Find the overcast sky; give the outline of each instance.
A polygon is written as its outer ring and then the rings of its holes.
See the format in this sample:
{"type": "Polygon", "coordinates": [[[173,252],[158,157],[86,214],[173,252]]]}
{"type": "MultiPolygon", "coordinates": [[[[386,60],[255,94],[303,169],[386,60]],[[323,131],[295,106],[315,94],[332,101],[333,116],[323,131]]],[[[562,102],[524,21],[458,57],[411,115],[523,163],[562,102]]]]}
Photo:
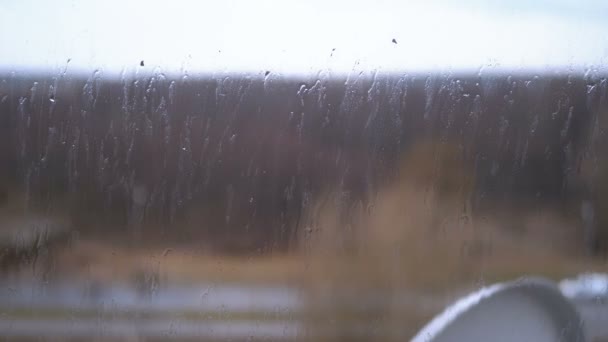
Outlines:
{"type": "Polygon", "coordinates": [[[412,70],[440,68],[473,69],[486,65],[518,68],[575,67],[608,64],[608,0],[574,0],[450,1],[446,0],[386,1],[327,0],[297,1],[288,0],[276,1],[239,0],[201,1],[55,0],[51,1],[15,0],[0,0],[0,69],[44,68],[51,69],[64,68],[70,58],[69,67],[86,70],[100,68],[110,72],[138,66],[143,59],[147,68],[160,68],[166,71],[239,71],[314,72],[324,68],[339,72],[351,70],[358,62],[359,67],[389,70],[412,70]]]}

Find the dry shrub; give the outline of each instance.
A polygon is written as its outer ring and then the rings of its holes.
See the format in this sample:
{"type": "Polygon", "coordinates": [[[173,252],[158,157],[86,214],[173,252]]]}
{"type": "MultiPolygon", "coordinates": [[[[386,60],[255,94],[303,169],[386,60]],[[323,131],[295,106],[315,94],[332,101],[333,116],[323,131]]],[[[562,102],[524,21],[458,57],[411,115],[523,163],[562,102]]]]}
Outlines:
{"type": "MultiPolygon", "coordinates": [[[[424,142],[414,147],[403,159],[398,179],[380,190],[370,206],[349,206],[342,202],[340,192],[331,192],[311,210],[309,217],[310,223],[301,239],[308,262],[306,284],[311,296],[310,305],[315,317],[345,334],[355,325],[356,316],[368,325],[370,310],[357,306],[372,297],[377,304],[371,315],[382,323],[386,339],[397,339],[414,332],[417,325],[442,306],[425,311],[422,304],[398,303],[404,294],[424,298],[451,297],[483,282],[494,282],[533,273],[556,278],[580,269],[581,263],[574,260],[571,245],[577,245],[575,224],[548,210],[525,212],[502,212],[498,215],[474,215],[471,211],[470,201],[474,188],[472,163],[467,160],[458,148],[447,144],[424,142]],[[507,230],[504,220],[512,220],[523,227],[514,231],[507,230]],[[404,317],[408,317],[411,325],[404,323],[404,317]]],[[[353,337],[337,334],[346,339],[353,337]]]]}

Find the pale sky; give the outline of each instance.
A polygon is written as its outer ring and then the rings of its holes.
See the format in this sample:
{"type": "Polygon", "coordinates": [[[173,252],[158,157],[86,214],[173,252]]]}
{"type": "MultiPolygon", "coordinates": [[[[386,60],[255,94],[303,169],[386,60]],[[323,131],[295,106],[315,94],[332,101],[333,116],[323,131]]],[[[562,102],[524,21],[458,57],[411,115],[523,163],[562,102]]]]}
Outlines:
{"type": "Polygon", "coordinates": [[[143,59],[146,68],[174,72],[213,72],[217,71],[256,72],[268,70],[281,73],[306,73],[327,70],[346,72],[356,67],[396,71],[439,69],[475,69],[485,66],[497,66],[509,68],[604,67],[608,62],[608,0],[542,0],[482,1],[416,0],[412,1],[302,0],[234,0],[220,1],[86,0],[18,1],[0,0],[0,69],[21,70],[29,68],[53,70],[64,68],[118,72],[124,68],[136,68],[143,59]]]}

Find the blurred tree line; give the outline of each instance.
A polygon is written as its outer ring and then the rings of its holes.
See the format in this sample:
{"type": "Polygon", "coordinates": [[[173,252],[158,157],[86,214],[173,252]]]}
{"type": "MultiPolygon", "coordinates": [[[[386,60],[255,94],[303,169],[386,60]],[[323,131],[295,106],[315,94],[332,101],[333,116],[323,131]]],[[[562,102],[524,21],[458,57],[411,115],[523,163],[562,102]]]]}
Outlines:
{"type": "Polygon", "coordinates": [[[378,188],[391,183],[404,169],[436,179],[433,186],[472,189],[462,193],[463,208],[472,212],[522,206],[551,205],[579,219],[590,251],[595,253],[608,248],[607,191],[605,120],[608,113],[608,87],[606,79],[589,74],[583,76],[553,75],[390,74],[362,73],[338,77],[322,72],[315,77],[296,79],[273,74],[169,77],[161,73],[115,77],[97,71],[89,76],[8,74],[0,75],[0,202],[21,208],[23,212],[61,213],[71,219],[73,228],[85,233],[121,236],[130,231],[185,242],[202,239],[229,251],[287,248],[306,226],[304,216],[327,191],[338,191],[346,222],[351,207],[372,205],[378,188]],[[403,156],[429,142],[451,146],[448,157],[443,152],[418,165],[402,164],[403,156]],[[451,165],[466,165],[467,173],[451,165]]]}

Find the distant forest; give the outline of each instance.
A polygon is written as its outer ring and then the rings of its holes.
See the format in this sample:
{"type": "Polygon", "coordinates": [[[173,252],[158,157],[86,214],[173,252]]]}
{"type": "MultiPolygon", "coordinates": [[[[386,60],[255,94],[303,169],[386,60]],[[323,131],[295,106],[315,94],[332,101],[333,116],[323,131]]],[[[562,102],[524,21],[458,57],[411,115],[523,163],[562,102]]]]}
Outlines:
{"type": "Polygon", "coordinates": [[[318,198],[329,191],[341,192],[346,212],[353,203],[371,203],[377,190],[393,181],[400,167],[424,167],[399,164],[402,157],[420,141],[453,146],[458,158],[470,165],[474,176],[473,211],[481,212],[494,205],[550,203],[578,216],[582,201],[589,200],[596,207],[594,244],[605,249],[608,210],[604,210],[608,177],[604,163],[607,154],[608,80],[597,76],[539,75],[416,74],[402,75],[367,73],[346,76],[294,79],[271,73],[247,76],[169,77],[159,73],[142,76],[105,77],[99,72],[88,76],[0,74],[0,201],[35,213],[64,212],[82,234],[102,229],[113,234],[132,229],[157,231],[186,238],[201,236],[233,241],[234,248],[252,249],[264,247],[285,248],[303,227],[303,215],[318,198]]]}

